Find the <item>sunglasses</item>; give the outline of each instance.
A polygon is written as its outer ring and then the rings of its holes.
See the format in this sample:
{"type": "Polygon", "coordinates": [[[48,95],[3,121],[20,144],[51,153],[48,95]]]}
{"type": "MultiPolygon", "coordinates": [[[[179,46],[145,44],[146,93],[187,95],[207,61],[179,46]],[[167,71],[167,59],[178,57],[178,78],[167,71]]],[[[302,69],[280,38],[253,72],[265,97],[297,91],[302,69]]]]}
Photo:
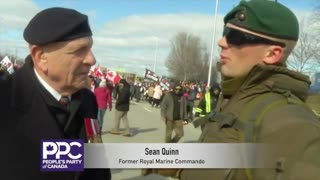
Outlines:
{"type": "Polygon", "coordinates": [[[229,44],[235,45],[238,46],[246,45],[263,44],[274,45],[278,45],[282,47],[285,47],[285,43],[275,41],[267,39],[244,32],[231,28],[224,26],[223,36],[225,36],[228,43],[229,44]]]}

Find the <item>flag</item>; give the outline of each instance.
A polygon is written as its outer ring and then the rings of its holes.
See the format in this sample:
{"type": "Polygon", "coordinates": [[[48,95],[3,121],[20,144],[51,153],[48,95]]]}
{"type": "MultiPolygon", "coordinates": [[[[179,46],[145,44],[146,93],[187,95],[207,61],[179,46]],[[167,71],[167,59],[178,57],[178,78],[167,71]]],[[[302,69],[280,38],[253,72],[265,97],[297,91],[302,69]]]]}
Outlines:
{"type": "Polygon", "coordinates": [[[118,84],[121,78],[122,78],[121,75],[120,75],[114,71],[109,71],[111,70],[107,71],[106,75],[106,79],[113,82],[114,84],[118,84]]]}
{"type": "Polygon", "coordinates": [[[8,57],[9,56],[5,56],[0,62],[0,64],[1,64],[5,67],[6,67],[8,72],[11,74],[15,71],[14,70],[13,64],[8,57]]]}
{"type": "Polygon", "coordinates": [[[170,90],[170,84],[167,79],[163,78],[163,77],[162,75],[159,81],[160,81],[160,86],[167,90],[170,90]]]}
{"type": "Polygon", "coordinates": [[[144,77],[145,79],[149,79],[154,81],[158,81],[159,80],[158,76],[156,76],[154,72],[148,69],[145,69],[145,73],[144,77]]]}
{"type": "Polygon", "coordinates": [[[104,75],[99,65],[94,65],[93,67],[92,65],[88,74],[90,76],[96,77],[96,78],[100,79],[104,79],[104,75]]]}

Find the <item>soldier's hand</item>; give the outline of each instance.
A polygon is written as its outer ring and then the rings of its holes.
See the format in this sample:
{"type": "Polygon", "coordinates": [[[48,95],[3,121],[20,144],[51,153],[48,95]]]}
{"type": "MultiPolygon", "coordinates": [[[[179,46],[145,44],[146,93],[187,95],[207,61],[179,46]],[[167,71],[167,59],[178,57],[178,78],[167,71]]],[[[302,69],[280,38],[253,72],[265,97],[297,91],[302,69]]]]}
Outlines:
{"type": "Polygon", "coordinates": [[[178,174],[179,173],[177,173],[179,169],[142,169],[142,176],[146,176],[150,174],[157,174],[168,177],[172,177],[177,178],[178,174]]]}

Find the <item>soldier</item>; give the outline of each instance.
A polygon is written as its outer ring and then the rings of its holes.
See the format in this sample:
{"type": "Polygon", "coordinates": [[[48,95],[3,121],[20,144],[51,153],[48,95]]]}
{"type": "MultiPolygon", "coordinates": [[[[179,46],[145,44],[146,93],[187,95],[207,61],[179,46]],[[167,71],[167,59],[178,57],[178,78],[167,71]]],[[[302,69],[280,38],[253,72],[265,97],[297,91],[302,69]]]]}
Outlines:
{"type": "Polygon", "coordinates": [[[87,16],[75,10],[57,7],[43,10],[34,16],[24,30],[24,38],[29,45],[30,55],[26,56],[26,64],[5,81],[0,81],[0,99],[1,129],[2,147],[0,151],[0,158],[2,162],[0,166],[2,179],[19,179],[54,180],[58,179],[69,180],[102,180],[111,179],[111,174],[109,169],[86,169],[82,172],[40,172],[41,140],[52,139],[82,139],[86,142],[90,141],[95,142],[100,142],[97,138],[90,139],[85,132],[89,130],[85,125],[85,121],[95,119],[97,119],[97,103],[94,95],[90,90],[86,88],[87,82],[87,78],[90,68],[96,61],[93,53],[91,49],[93,44],[92,35],[87,16]]]}
{"type": "Polygon", "coordinates": [[[223,102],[219,106],[217,113],[207,121],[203,132],[200,138],[200,142],[207,143],[222,143],[255,142],[269,144],[274,152],[270,160],[272,168],[252,169],[206,169],[154,170],[152,172],[187,180],[202,179],[200,180],[213,179],[243,180],[250,179],[262,180],[279,179],[291,180],[296,179],[320,179],[320,158],[318,158],[320,150],[320,127],[318,119],[305,104],[310,84],[309,77],[286,68],[286,60],[298,40],[299,32],[298,20],[291,10],[277,2],[265,0],[253,0],[251,1],[242,1],[224,17],[224,30],[223,37],[219,40],[221,64],[221,73],[223,77],[222,86],[223,102]]]}

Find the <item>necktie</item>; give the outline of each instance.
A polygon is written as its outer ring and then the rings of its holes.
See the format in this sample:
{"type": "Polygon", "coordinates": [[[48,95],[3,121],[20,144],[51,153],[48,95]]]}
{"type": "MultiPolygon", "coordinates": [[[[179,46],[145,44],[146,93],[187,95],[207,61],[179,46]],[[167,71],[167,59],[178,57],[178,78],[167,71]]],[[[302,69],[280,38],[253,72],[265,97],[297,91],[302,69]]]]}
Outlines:
{"type": "Polygon", "coordinates": [[[68,110],[69,104],[69,98],[66,96],[62,96],[59,101],[59,103],[66,107],[68,110]]]}
{"type": "Polygon", "coordinates": [[[59,101],[59,103],[63,106],[64,106],[67,111],[61,111],[61,110],[56,112],[56,117],[58,121],[58,122],[62,129],[64,129],[68,121],[69,111],[69,103],[70,105],[69,98],[66,96],[62,96],[59,101]]]}

